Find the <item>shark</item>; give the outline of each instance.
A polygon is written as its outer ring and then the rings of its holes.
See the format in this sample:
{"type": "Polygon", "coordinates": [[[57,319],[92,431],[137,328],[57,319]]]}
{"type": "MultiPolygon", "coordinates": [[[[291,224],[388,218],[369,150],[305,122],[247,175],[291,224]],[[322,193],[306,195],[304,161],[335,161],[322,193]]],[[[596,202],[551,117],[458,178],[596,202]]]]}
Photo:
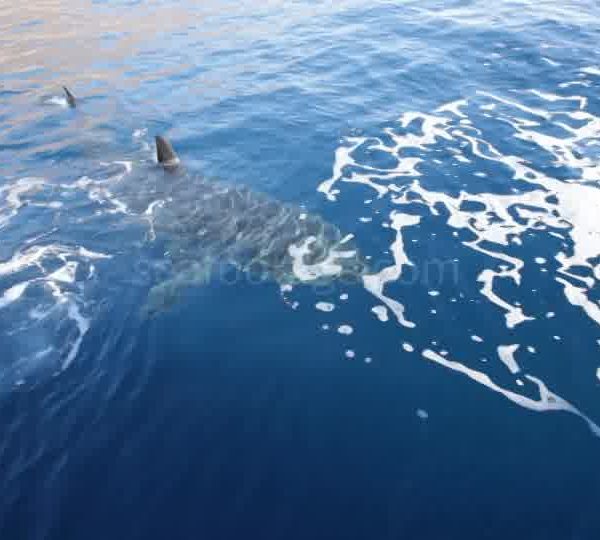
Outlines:
{"type": "Polygon", "coordinates": [[[267,194],[243,186],[210,179],[186,169],[168,139],[158,134],[155,138],[156,162],[143,183],[133,184],[128,203],[138,208],[139,214],[149,222],[150,239],[162,247],[168,270],[167,277],[150,289],[143,313],[152,316],[168,309],[179,300],[188,287],[206,284],[215,274],[216,270],[232,267],[258,280],[275,282],[284,289],[299,285],[323,286],[338,280],[357,284],[368,271],[367,264],[355,243],[352,235],[346,235],[336,226],[296,205],[284,203],[267,194]]]}

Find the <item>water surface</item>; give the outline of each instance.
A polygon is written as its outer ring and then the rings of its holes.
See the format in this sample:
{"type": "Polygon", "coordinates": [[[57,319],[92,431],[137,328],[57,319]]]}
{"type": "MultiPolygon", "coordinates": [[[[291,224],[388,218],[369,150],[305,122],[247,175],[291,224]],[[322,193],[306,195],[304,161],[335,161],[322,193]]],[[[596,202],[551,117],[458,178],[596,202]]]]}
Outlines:
{"type": "MultiPolygon", "coordinates": [[[[271,2],[102,2],[48,0],[0,9],[0,539],[163,538],[463,538],[594,539],[598,537],[600,410],[600,9],[594,1],[545,1],[271,2]],[[370,265],[364,280],[287,286],[249,276],[223,261],[205,284],[190,284],[179,302],[149,319],[142,315],[149,290],[168,278],[170,255],[153,234],[151,214],[132,204],[134,194],[149,198],[157,173],[152,147],[154,134],[168,134],[188,172],[237,188],[243,187],[325,220],[350,239],[370,265]],[[60,87],[66,84],[78,98],[78,108],[69,109],[60,87]]],[[[203,196],[201,185],[192,183],[179,200],[203,196]]]]}

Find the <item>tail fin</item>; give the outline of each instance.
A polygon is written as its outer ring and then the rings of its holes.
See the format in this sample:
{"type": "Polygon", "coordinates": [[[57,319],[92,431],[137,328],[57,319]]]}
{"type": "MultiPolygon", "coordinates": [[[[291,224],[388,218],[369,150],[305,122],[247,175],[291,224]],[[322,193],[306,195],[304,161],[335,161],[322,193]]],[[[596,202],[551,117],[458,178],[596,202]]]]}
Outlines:
{"type": "Polygon", "coordinates": [[[72,93],[71,93],[67,87],[63,86],[63,89],[65,93],[68,105],[72,108],[76,108],[76,100],[72,93]]]}
{"type": "Polygon", "coordinates": [[[155,139],[156,147],[156,151],[157,161],[165,167],[170,168],[179,165],[180,161],[172,146],[169,141],[165,138],[161,136],[156,136],[155,139]]]}

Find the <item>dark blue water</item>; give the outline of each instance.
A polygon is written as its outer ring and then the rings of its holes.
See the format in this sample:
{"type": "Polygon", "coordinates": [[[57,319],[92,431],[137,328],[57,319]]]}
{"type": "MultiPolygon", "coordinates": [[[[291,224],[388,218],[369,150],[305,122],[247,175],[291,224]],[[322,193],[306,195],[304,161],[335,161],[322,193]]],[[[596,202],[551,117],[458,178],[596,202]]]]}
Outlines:
{"type": "MultiPolygon", "coordinates": [[[[30,5],[0,5],[0,539],[372,539],[595,539],[600,537],[600,143],[600,7],[593,1],[259,2],[152,2],[47,0],[30,5]],[[172,206],[203,195],[195,174],[271,197],[301,212],[318,215],[351,239],[370,267],[360,279],[299,283],[306,260],[288,274],[294,285],[258,280],[222,260],[205,284],[186,282],[179,300],[150,318],[143,314],[149,291],[172,276],[169,251],[152,235],[152,214],[135,209],[131,201],[158,178],[152,147],[155,134],[168,135],[190,175],[190,191],[172,197],[172,206]],[[76,109],[68,108],[60,87],[66,84],[79,99],[76,109]]],[[[185,260],[201,260],[206,246],[197,241],[185,260]]]]}

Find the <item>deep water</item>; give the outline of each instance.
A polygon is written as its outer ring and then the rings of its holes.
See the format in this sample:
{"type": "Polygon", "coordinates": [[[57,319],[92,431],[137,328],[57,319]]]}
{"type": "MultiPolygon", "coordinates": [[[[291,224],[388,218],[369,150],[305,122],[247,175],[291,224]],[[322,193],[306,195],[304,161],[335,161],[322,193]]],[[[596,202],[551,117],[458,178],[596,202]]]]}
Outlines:
{"type": "Polygon", "coordinates": [[[233,539],[596,540],[600,535],[600,6],[593,0],[524,0],[217,2],[44,0],[23,5],[5,2],[0,5],[0,540],[233,539]],[[223,225],[249,223],[283,243],[290,264],[285,276],[259,278],[230,256],[242,237],[221,238],[211,257],[198,221],[218,208],[198,216],[206,181],[268,200],[297,218],[326,223],[369,267],[358,279],[335,279],[335,260],[292,256],[313,243],[285,245],[288,228],[266,227],[263,211],[241,216],[239,207],[223,201],[223,225]],[[154,162],[154,135],[167,135],[179,154],[188,183],[185,191],[154,162]],[[149,292],[178,275],[180,296],[149,317],[145,310],[149,292]],[[202,282],[177,272],[191,263],[207,271],[202,282]],[[68,108],[61,86],[67,85],[76,97],[77,108],[68,108]]]}

